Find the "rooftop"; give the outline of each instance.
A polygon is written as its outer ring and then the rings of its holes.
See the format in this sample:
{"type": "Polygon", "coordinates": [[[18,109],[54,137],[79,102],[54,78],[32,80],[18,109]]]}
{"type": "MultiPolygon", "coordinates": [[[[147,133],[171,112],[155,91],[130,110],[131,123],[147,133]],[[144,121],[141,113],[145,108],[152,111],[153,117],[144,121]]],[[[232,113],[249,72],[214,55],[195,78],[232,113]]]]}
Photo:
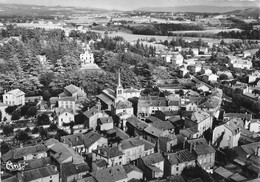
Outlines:
{"type": "Polygon", "coordinates": [[[116,147],[113,147],[103,146],[97,149],[92,152],[98,155],[102,156],[109,159],[112,158],[123,155],[123,152],[119,151],[116,147]]]}
{"type": "Polygon", "coordinates": [[[130,138],[126,140],[121,141],[121,148],[124,149],[122,150],[127,149],[139,146],[144,145],[145,150],[147,150],[155,147],[154,144],[153,144],[149,142],[144,139],[143,139],[136,137],[134,138],[130,138]]]}
{"type": "Polygon", "coordinates": [[[174,165],[182,163],[189,162],[194,160],[194,161],[196,160],[196,156],[195,156],[186,149],[185,150],[177,151],[179,152],[169,154],[168,159],[172,165],[174,165]]]}
{"type": "Polygon", "coordinates": [[[113,182],[122,180],[126,179],[127,181],[127,175],[124,169],[121,165],[116,165],[118,166],[113,166],[108,168],[102,169],[99,170],[91,173],[92,176],[99,182],[105,182],[103,181],[109,182],[113,182]]]}
{"type": "Polygon", "coordinates": [[[150,166],[148,165],[153,165],[158,163],[164,161],[164,159],[160,153],[153,153],[155,154],[151,154],[147,156],[142,157],[143,162],[147,165],[150,166]]]}
{"type": "Polygon", "coordinates": [[[197,155],[204,155],[208,154],[215,153],[215,151],[213,147],[208,144],[205,138],[196,138],[198,139],[194,139],[188,140],[188,144],[189,143],[192,145],[194,150],[197,155]]]}
{"type": "Polygon", "coordinates": [[[16,97],[20,96],[25,95],[25,93],[19,89],[16,89],[12,90],[6,93],[9,94],[10,94],[16,97]]]}

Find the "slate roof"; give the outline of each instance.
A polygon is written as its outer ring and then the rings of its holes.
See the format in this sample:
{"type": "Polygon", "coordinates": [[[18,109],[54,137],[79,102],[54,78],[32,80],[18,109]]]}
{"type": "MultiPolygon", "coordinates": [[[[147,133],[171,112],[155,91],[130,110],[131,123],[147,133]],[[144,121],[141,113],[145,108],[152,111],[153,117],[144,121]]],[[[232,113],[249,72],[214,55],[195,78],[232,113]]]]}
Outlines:
{"type": "Polygon", "coordinates": [[[123,152],[120,151],[115,147],[101,146],[103,147],[96,149],[98,150],[91,151],[96,154],[104,157],[109,159],[112,158],[123,155],[123,152]]]}
{"type": "Polygon", "coordinates": [[[119,128],[115,126],[114,127],[113,129],[116,131],[116,136],[123,140],[125,140],[131,137],[125,132],[119,128]]]}
{"type": "Polygon", "coordinates": [[[180,163],[189,162],[195,160],[196,160],[196,156],[194,156],[191,152],[190,154],[189,150],[185,149],[186,150],[177,151],[179,152],[169,154],[168,159],[172,166],[173,165],[180,164],[180,163]]]}
{"type": "Polygon", "coordinates": [[[27,165],[24,167],[24,171],[25,171],[38,168],[45,167],[48,165],[52,164],[53,163],[50,157],[46,157],[44,158],[36,159],[26,160],[27,165]]]}
{"type": "Polygon", "coordinates": [[[132,108],[132,107],[129,102],[126,102],[120,101],[116,103],[115,106],[116,109],[121,109],[132,108]]]}
{"type": "Polygon", "coordinates": [[[237,126],[234,122],[230,121],[226,123],[225,122],[224,126],[231,131],[233,135],[237,135],[240,131],[241,133],[241,131],[238,125],[237,126]]]}
{"type": "Polygon", "coordinates": [[[210,97],[204,102],[202,103],[197,107],[202,108],[216,108],[220,106],[222,100],[219,98],[215,96],[211,97],[210,97]]]}
{"type": "Polygon", "coordinates": [[[125,171],[127,174],[133,171],[136,171],[142,173],[144,172],[138,168],[134,165],[130,164],[125,164],[127,165],[123,165],[123,167],[125,171]]]}
{"type": "Polygon", "coordinates": [[[116,165],[118,166],[113,166],[108,168],[99,170],[91,173],[92,176],[99,182],[114,182],[126,179],[127,181],[127,175],[124,169],[121,165],[116,165]]]}
{"type": "Polygon", "coordinates": [[[205,138],[199,138],[195,139],[188,140],[188,143],[192,144],[195,147],[193,148],[195,152],[198,156],[200,155],[204,155],[208,154],[215,153],[215,151],[213,147],[208,144],[205,138]]]}
{"type": "Polygon", "coordinates": [[[131,117],[130,117],[126,119],[128,123],[129,123],[136,128],[140,130],[144,130],[145,128],[149,126],[148,124],[138,119],[137,117],[133,116],[131,117]]]}
{"type": "Polygon", "coordinates": [[[113,123],[113,118],[111,117],[102,117],[104,118],[99,118],[99,121],[102,123],[100,124],[113,123]]]}
{"type": "Polygon", "coordinates": [[[92,162],[95,163],[98,167],[103,168],[101,167],[105,167],[109,164],[103,159],[99,159],[95,161],[92,162]]]}
{"type": "Polygon", "coordinates": [[[24,181],[32,181],[38,179],[43,178],[54,175],[59,174],[59,173],[56,168],[56,167],[52,165],[50,166],[49,166],[41,168],[31,170],[27,171],[25,171],[24,170],[23,175],[22,177],[24,181]]]}
{"type": "Polygon", "coordinates": [[[84,135],[85,140],[84,141],[84,145],[87,149],[88,148],[94,143],[98,141],[102,136],[99,134],[95,132],[91,131],[87,133],[84,135]]]}
{"type": "Polygon", "coordinates": [[[136,137],[134,138],[130,138],[126,140],[121,141],[121,147],[123,150],[139,146],[143,145],[145,146],[145,150],[147,150],[155,147],[154,144],[153,144],[149,142],[144,139],[136,137]]]}
{"type": "Polygon", "coordinates": [[[163,132],[163,131],[159,129],[154,127],[155,126],[149,126],[147,127],[143,130],[147,133],[156,137],[160,137],[163,132]]]}
{"type": "Polygon", "coordinates": [[[67,145],[62,143],[58,143],[54,145],[49,149],[55,154],[51,156],[59,163],[61,163],[68,159],[68,158],[72,157],[73,164],[81,164],[84,160],[84,158],[77,153],[71,148],[67,145]]]}
{"type": "Polygon", "coordinates": [[[73,94],[81,90],[80,88],[74,85],[71,84],[63,88],[65,89],[65,90],[72,94],[73,94]]]}
{"type": "Polygon", "coordinates": [[[10,150],[6,153],[2,155],[2,159],[4,162],[9,160],[12,159],[19,159],[30,154],[35,154],[45,152],[47,152],[48,148],[42,144],[37,144],[39,145],[25,147],[21,148],[15,148],[17,149],[10,150]]]}
{"type": "Polygon", "coordinates": [[[249,121],[252,120],[252,114],[237,113],[225,113],[224,116],[224,118],[231,118],[229,119],[234,118],[240,118],[245,119],[249,121]]]}
{"type": "Polygon", "coordinates": [[[175,128],[170,121],[163,121],[156,117],[152,116],[151,116],[147,118],[147,121],[153,122],[149,124],[151,124],[151,125],[159,129],[164,131],[165,130],[171,130],[175,128]]]}
{"type": "Polygon", "coordinates": [[[142,157],[143,162],[147,165],[149,166],[155,164],[159,163],[160,162],[164,161],[164,159],[160,153],[153,153],[155,154],[151,154],[147,156],[142,157]]]}
{"type": "Polygon", "coordinates": [[[86,172],[86,174],[89,170],[90,169],[88,165],[86,164],[88,163],[74,164],[71,162],[67,162],[69,163],[62,163],[61,165],[62,177],[63,179],[70,176],[81,173],[86,172]]]}
{"type": "Polygon", "coordinates": [[[81,178],[83,179],[78,179],[77,182],[97,182],[97,180],[92,176],[88,176],[90,177],[81,178]]]}
{"type": "Polygon", "coordinates": [[[210,115],[206,112],[199,110],[195,112],[192,114],[191,120],[196,121],[198,123],[199,123],[210,117],[210,115]]]}
{"type": "Polygon", "coordinates": [[[57,100],[59,101],[74,101],[75,103],[76,99],[73,97],[62,97],[57,100]]]}
{"type": "Polygon", "coordinates": [[[97,113],[101,112],[102,111],[98,110],[99,109],[95,106],[91,108],[83,113],[87,118],[89,118],[93,116],[97,113]]]}
{"type": "Polygon", "coordinates": [[[16,97],[20,96],[25,95],[25,93],[19,89],[16,89],[12,90],[6,93],[9,94],[10,94],[16,97]]]}
{"type": "Polygon", "coordinates": [[[221,166],[214,170],[215,173],[223,177],[224,178],[228,179],[229,177],[233,175],[233,173],[226,169],[221,166]]]}

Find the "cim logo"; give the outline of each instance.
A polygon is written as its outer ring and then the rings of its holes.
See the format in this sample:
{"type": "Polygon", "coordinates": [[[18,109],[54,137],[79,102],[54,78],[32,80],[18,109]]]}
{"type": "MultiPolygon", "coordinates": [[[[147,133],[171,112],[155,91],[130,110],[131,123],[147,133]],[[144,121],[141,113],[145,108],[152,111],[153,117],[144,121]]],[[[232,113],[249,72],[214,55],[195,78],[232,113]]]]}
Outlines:
{"type": "Polygon", "coordinates": [[[6,169],[8,169],[10,171],[20,171],[24,170],[24,167],[29,164],[25,163],[25,162],[12,163],[11,161],[7,161],[9,162],[6,162],[5,167],[6,165],[6,169]]]}

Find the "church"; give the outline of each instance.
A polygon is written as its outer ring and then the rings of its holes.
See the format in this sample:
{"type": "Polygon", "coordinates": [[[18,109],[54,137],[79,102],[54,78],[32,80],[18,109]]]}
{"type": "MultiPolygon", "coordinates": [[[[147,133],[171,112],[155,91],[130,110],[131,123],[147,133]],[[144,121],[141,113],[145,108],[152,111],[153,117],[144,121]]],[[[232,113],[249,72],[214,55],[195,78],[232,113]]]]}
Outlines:
{"type": "Polygon", "coordinates": [[[115,90],[108,88],[103,90],[101,94],[97,96],[100,101],[101,101],[103,111],[104,110],[108,110],[114,113],[114,114],[118,114],[122,112],[126,112],[127,113],[131,112],[132,114],[133,110],[132,105],[130,101],[127,100],[130,98],[137,97],[139,98],[141,91],[142,90],[132,89],[134,88],[124,89],[121,83],[121,76],[119,71],[118,73],[118,81],[117,86],[115,90]]]}

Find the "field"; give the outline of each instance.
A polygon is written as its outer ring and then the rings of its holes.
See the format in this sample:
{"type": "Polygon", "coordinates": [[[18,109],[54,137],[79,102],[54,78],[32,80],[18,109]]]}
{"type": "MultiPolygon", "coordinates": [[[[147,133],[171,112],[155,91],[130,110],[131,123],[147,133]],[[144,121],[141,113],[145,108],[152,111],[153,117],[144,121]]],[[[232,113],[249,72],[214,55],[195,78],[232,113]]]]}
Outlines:
{"type": "Polygon", "coordinates": [[[203,35],[208,34],[216,34],[222,31],[225,32],[236,31],[240,32],[243,30],[239,29],[212,29],[210,30],[203,30],[195,31],[197,30],[191,31],[170,31],[171,33],[176,34],[183,34],[187,33],[198,34],[205,34],[203,35]]]}
{"type": "MultiPolygon", "coordinates": [[[[163,41],[167,40],[170,41],[177,36],[163,36],[145,35],[140,35],[132,34],[128,31],[129,32],[123,31],[119,31],[117,32],[109,32],[108,36],[111,37],[119,36],[124,38],[126,41],[131,42],[135,41],[139,39],[146,40],[150,40],[151,38],[155,38],[157,42],[158,41],[163,41]]],[[[205,38],[201,37],[202,40],[207,42],[216,43],[220,43],[221,39],[205,38]]],[[[185,37],[184,35],[183,39],[189,41],[197,41],[198,39],[198,37],[185,37]]],[[[227,43],[235,41],[242,41],[239,39],[224,39],[227,43]]],[[[104,31],[94,31],[102,34],[104,34],[104,31]]]]}

